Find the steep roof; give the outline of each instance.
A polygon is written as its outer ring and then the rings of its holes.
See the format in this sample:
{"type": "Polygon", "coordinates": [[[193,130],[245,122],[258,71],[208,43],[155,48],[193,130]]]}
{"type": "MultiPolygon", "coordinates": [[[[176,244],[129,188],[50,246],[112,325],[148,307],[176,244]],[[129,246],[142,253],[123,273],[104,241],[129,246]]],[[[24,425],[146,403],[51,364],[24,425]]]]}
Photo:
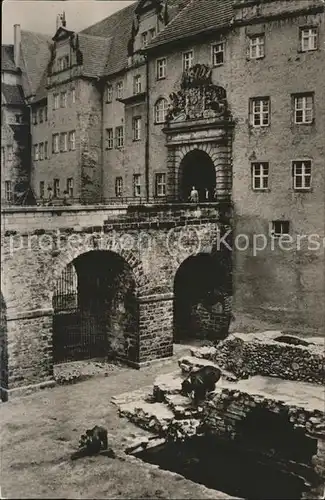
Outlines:
{"type": "Polygon", "coordinates": [[[83,68],[82,75],[90,77],[102,76],[104,72],[106,64],[112,44],[112,37],[106,37],[94,36],[83,33],[78,33],[79,43],[79,47],[83,55],[83,68]]]}
{"type": "Polygon", "coordinates": [[[22,80],[24,92],[26,97],[35,94],[40,83],[50,57],[50,47],[51,37],[45,35],[24,30],[21,30],[21,44],[22,66],[23,78],[22,80]]]}
{"type": "Polygon", "coordinates": [[[227,25],[231,20],[233,16],[233,10],[232,8],[233,0],[191,0],[189,4],[174,17],[171,21],[152,41],[147,48],[150,49],[162,45],[199,34],[203,32],[217,29],[227,25]]]}
{"type": "Polygon", "coordinates": [[[13,45],[2,45],[1,48],[1,70],[4,71],[16,71],[17,69],[14,62],[14,49],[13,45]]]}
{"type": "Polygon", "coordinates": [[[23,105],[24,103],[24,99],[23,90],[21,86],[19,85],[10,85],[2,83],[1,88],[1,90],[6,102],[6,104],[11,105],[23,105]]]}

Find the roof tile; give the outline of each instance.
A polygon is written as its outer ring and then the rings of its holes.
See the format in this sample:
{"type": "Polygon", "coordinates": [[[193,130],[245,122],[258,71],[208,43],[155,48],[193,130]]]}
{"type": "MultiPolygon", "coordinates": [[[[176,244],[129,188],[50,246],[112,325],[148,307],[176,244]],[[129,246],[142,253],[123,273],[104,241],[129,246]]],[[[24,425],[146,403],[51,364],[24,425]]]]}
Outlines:
{"type": "Polygon", "coordinates": [[[6,104],[11,105],[23,105],[24,103],[24,99],[23,90],[21,86],[19,85],[10,85],[2,83],[1,88],[2,93],[6,101],[6,104]]]}

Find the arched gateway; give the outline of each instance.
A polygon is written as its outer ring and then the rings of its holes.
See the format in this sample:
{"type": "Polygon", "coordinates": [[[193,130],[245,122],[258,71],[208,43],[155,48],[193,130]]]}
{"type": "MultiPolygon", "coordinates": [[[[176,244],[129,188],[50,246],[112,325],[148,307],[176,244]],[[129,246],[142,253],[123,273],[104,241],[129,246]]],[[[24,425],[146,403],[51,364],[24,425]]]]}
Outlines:
{"type": "Polygon", "coordinates": [[[65,268],[57,281],[53,301],[54,314],[53,321],[53,355],[55,363],[108,356],[112,354],[135,361],[138,329],[138,319],[135,281],[131,267],[121,256],[113,252],[97,250],[85,253],[76,258],[65,268]]]}

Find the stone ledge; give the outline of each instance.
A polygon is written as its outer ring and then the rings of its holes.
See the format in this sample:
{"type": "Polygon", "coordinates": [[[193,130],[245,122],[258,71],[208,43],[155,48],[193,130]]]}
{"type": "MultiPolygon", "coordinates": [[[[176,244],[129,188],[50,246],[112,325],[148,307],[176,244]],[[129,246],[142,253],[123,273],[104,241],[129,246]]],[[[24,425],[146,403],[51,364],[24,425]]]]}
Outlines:
{"type": "Polygon", "coordinates": [[[138,297],[138,301],[140,304],[143,303],[148,303],[162,301],[166,301],[173,300],[174,296],[174,294],[172,293],[161,293],[163,294],[158,294],[147,296],[140,296],[138,297]]]}
{"type": "Polygon", "coordinates": [[[17,311],[8,309],[7,312],[7,321],[8,321],[31,319],[40,317],[51,316],[54,314],[54,310],[51,308],[47,308],[49,309],[38,309],[26,311],[17,311]]]}
{"type": "Polygon", "coordinates": [[[29,395],[40,390],[41,390],[54,387],[57,385],[55,380],[48,380],[50,381],[41,382],[41,383],[24,386],[19,387],[11,389],[0,388],[1,391],[4,396],[7,396],[7,400],[10,399],[10,400],[17,397],[21,397],[29,395]]]}

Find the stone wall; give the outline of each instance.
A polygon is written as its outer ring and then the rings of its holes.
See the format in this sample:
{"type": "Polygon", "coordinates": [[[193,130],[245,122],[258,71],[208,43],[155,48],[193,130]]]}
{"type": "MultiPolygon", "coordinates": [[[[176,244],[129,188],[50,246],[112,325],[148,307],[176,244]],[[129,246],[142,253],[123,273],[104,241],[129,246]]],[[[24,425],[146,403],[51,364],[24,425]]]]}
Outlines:
{"type": "Polygon", "coordinates": [[[284,379],[305,381],[319,384],[323,384],[325,375],[324,348],[323,342],[319,338],[314,344],[311,338],[310,343],[306,345],[294,345],[274,340],[281,337],[281,332],[264,332],[260,334],[235,334],[231,335],[218,345],[214,357],[215,361],[234,373],[241,378],[256,375],[279,377],[284,379]]]}

